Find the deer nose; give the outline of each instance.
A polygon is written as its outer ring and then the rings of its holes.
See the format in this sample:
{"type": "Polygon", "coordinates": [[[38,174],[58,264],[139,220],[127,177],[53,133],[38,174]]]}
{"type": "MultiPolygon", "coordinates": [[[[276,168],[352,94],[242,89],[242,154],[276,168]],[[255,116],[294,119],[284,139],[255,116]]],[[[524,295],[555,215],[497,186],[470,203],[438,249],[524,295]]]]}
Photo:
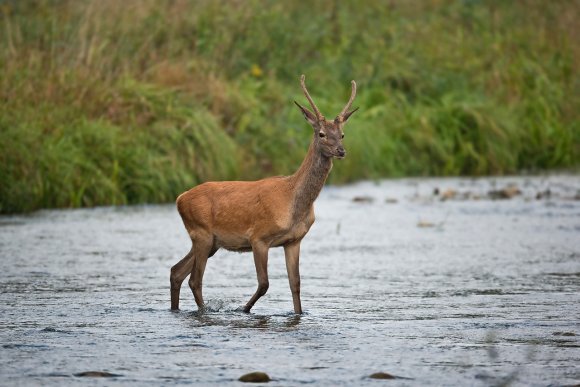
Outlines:
{"type": "Polygon", "coordinates": [[[339,146],[337,149],[337,155],[340,157],[344,157],[346,154],[346,152],[343,146],[339,146]]]}

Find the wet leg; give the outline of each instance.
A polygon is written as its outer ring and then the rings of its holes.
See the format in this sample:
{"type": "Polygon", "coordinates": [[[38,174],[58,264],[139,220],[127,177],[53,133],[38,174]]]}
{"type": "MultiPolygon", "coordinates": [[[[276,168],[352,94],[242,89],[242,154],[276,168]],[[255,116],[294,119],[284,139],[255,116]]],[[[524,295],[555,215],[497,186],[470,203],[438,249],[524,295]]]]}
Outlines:
{"type": "Polygon", "coordinates": [[[202,287],[203,277],[207,261],[211,253],[216,251],[213,248],[213,242],[211,238],[206,239],[208,240],[197,240],[194,244],[195,251],[194,254],[195,258],[189,282],[189,285],[193,293],[197,305],[200,310],[203,310],[204,306],[202,291],[202,287]]]}
{"type": "Polygon", "coordinates": [[[269,287],[268,272],[267,273],[268,253],[268,246],[262,243],[256,243],[252,245],[258,282],[258,287],[255,293],[248,302],[243,308],[243,312],[249,313],[251,309],[259,298],[266,294],[269,287]]]}
{"type": "Polygon", "coordinates": [[[187,276],[191,273],[193,266],[194,262],[193,251],[193,246],[189,253],[181,260],[175,265],[171,268],[170,275],[171,303],[171,309],[175,310],[179,309],[179,305],[180,291],[182,283],[187,276]]]}
{"type": "Polygon", "coordinates": [[[289,283],[292,295],[294,308],[294,312],[297,314],[302,314],[302,310],[300,296],[300,284],[299,261],[300,245],[300,241],[284,246],[286,265],[288,275],[289,283]]]}

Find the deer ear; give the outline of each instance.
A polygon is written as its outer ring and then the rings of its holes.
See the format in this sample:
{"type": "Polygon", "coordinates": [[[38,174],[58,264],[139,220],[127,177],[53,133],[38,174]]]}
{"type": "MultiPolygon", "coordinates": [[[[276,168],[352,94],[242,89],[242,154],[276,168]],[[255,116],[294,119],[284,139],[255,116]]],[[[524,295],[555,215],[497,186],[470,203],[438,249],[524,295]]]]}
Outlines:
{"type": "Polygon", "coordinates": [[[342,122],[346,122],[351,115],[356,112],[359,108],[360,107],[357,107],[349,112],[345,113],[343,117],[342,118],[342,122]]]}
{"type": "Polygon", "coordinates": [[[317,124],[317,119],[314,113],[311,112],[307,109],[299,104],[298,102],[294,101],[294,102],[298,107],[301,111],[307,121],[312,125],[314,125],[316,122],[317,124]]]}

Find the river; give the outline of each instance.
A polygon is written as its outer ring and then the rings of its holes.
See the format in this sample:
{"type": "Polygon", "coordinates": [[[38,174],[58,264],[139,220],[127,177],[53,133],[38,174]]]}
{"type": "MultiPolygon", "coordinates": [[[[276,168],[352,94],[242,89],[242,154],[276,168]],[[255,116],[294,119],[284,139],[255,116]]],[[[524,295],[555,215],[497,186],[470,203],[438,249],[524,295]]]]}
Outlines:
{"type": "Polygon", "coordinates": [[[270,290],[247,315],[236,310],[255,292],[256,278],[251,255],[220,251],[209,260],[204,279],[204,294],[209,310],[199,314],[186,280],[181,291],[181,311],[170,312],[169,269],[190,250],[189,240],[173,204],[66,210],[42,210],[29,215],[0,216],[0,373],[3,386],[34,385],[131,385],[198,384],[241,385],[237,378],[251,371],[265,371],[273,380],[268,384],[282,386],[308,384],[335,386],[502,385],[526,386],[573,385],[580,382],[580,178],[570,175],[468,179],[400,179],[325,187],[315,205],[317,220],[302,244],[301,260],[303,316],[294,315],[282,249],[271,249],[269,262],[270,290]],[[368,377],[379,371],[397,378],[381,382],[368,377]]]}

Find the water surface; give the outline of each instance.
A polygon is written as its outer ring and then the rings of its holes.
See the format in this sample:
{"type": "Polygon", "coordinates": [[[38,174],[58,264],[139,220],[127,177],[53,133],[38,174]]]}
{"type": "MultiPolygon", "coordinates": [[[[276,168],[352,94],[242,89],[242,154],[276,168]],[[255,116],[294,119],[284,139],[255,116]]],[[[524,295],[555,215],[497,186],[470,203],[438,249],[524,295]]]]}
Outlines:
{"type": "Polygon", "coordinates": [[[303,316],[294,316],[282,249],[270,250],[270,290],[248,315],[237,311],[255,291],[256,279],[251,255],[221,251],[208,261],[203,290],[210,311],[198,314],[191,292],[184,281],[180,313],[169,311],[169,270],[189,249],[189,241],[173,205],[41,211],[31,215],[0,217],[0,371],[3,385],[117,385],[206,384],[241,385],[236,379],[250,371],[266,371],[274,380],[271,385],[433,385],[568,385],[580,383],[580,223],[579,178],[574,176],[488,179],[406,179],[326,188],[316,203],[317,220],[302,244],[301,264],[303,316]],[[510,199],[492,200],[488,192],[501,190],[513,183],[521,193],[510,199]],[[103,371],[116,375],[105,379],[74,376],[85,371],[103,371]],[[403,378],[386,381],[368,379],[369,374],[383,371],[403,378]]]}

